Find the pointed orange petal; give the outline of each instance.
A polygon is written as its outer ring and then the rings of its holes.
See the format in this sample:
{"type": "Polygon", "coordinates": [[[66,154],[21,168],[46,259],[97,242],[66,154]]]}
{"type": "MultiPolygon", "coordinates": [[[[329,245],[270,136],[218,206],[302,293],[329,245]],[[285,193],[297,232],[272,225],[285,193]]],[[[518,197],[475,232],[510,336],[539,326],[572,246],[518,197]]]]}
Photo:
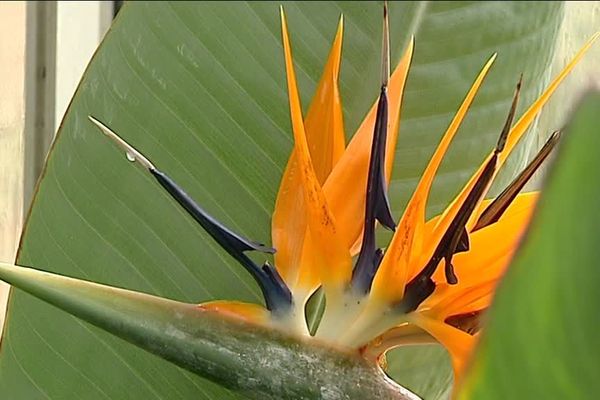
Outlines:
{"type": "MultiPolygon", "coordinates": [[[[343,29],[343,20],[341,17],[337,32],[325,67],[305,120],[305,128],[306,138],[317,179],[322,184],[343,153],[344,149],[344,134],[342,109],[338,86],[338,80],[341,56],[343,29]]],[[[277,251],[275,255],[275,265],[289,287],[293,290],[300,280],[305,285],[312,286],[316,285],[315,274],[310,277],[302,276],[302,249],[306,247],[304,240],[306,229],[306,213],[300,175],[295,152],[293,150],[282,178],[272,220],[272,242],[277,251]]]]}
{"type": "Polygon", "coordinates": [[[454,373],[455,388],[459,384],[462,379],[468,360],[476,343],[477,337],[469,334],[442,322],[437,320],[420,316],[415,318],[415,323],[434,337],[447,349],[451,357],[454,373]]]}
{"type": "MultiPolygon", "coordinates": [[[[355,244],[359,240],[363,229],[368,168],[376,115],[377,101],[371,109],[356,132],[343,155],[332,171],[323,188],[329,204],[335,216],[339,230],[348,249],[353,248],[353,254],[357,251],[355,244]]],[[[389,115],[389,126],[386,147],[386,178],[389,183],[398,133],[402,96],[412,57],[414,44],[412,39],[399,64],[390,78],[388,89],[389,115]]]]}
{"type": "Polygon", "coordinates": [[[334,217],[330,210],[323,192],[315,173],[308,148],[294,70],[285,16],[281,8],[281,20],[290,109],[294,139],[294,151],[299,170],[300,184],[303,190],[307,214],[307,221],[314,246],[313,251],[316,262],[310,265],[304,265],[302,269],[313,269],[320,273],[322,282],[326,290],[329,285],[343,286],[349,281],[351,272],[351,259],[348,251],[341,240],[336,226],[334,217]]]}
{"type": "Polygon", "coordinates": [[[343,31],[343,19],[341,16],[337,32],[325,67],[316,92],[314,96],[305,119],[305,128],[308,145],[316,176],[322,186],[326,179],[343,154],[345,147],[345,138],[343,122],[343,113],[341,100],[339,92],[338,81],[341,58],[343,31]]]}
{"type": "MultiPolygon", "coordinates": [[[[561,73],[555,79],[544,93],[525,113],[509,132],[506,143],[503,149],[499,154],[492,178],[495,177],[499,169],[523,134],[531,124],[536,116],[562,81],[590,47],[595,40],[600,36],[600,33],[596,33],[587,43],[561,73]]],[[[430,247],[421,252],[427,257],[432,252],[434,247],[445,232],[476,182],[482,174],[494,152],[493,150],[466,184],[459,194],[447,208],[438,220],[433,232],[433,236],[427,240],[430,247]]],[[[466,228],[469,233],[476,223],[479,216],[483,210],[480,199],[467,223],[466,228]]],[[[420,268],[420,263],[411,263],[413,268],[420,268]]],[[[410,273],[415,272],[411,270],[410,273]]]]}
{"type": "MultiPolygon", "coordinates": [[[[490,279],[497,279],[502,275],[531,219],[538,197],[537,191],[518,195],[502,217],[497,222],[470,234],[470,251],[454,255],[453,262],[460,285],[464,284],[469,285],[490,279]]],[[[444,281],[444,276],[437,271],[433,279],[439,282],[444,281]]]]}
{"type": "MultiPolygon", "coordinates": [[[[568,75],[594,43],[600,36],[600,31],[590,38],[587,42],[567,65],[550,84],[544,92],[529,108],[521,117],[510,130],[503,150],[499,155],[497,165],[494,175],[495,177],[499,170],[519,141],[531,125],[541,110],[564,79],[568,75]]],[[[467,225],[467,230],[470,231],[474,226],[483,210],[481,205],[477,205],[467,225]]],[[[478,178],[475,177],[486,167],[484,162],[472,177],[463,190],[463,193],[471,183],[478,178]]]]}
{"type": "Polygon", "coordinates": [[[434,177],[451,142],[463,120],[483,81],[496,58],[495,53],[484,66],[463,101],[426,168],[418,185],[403,215],[374,281],[372,292],[388,300],[401,298],[408,278],[409,271],[407,267],[410,259],[411,251],[420,252],[420,244],[425,222],[425,209],[428,197],[434,177]],[[416,235],[417,241],[413,244],[416,235]],[[394,281],[394,285],[389,284],[394,281]]]}
{"type": "Polygon", "coordinates": [[[538,197],[537,192],[518,195],[500,220],[470,235],[470,251],[456,254],[453,259],[453,264],[459,281],[457,285],[447,285],[443,269],[438,269],[433,276],[437,286],[435,291],[419,308],[435,315],[437,319],[443,319],[451,315],[461,314],[488,308],[496,286],[512,257],[521,237],[527,226],[538,197]]]}
{"type": "Polygon", "coordinates": [[[262,306],[256,304],[233,301],[213,301],[211,302],[203,303],[198,306],[200,309],[219,313],[228,317],[239,319],[245,322],[264,326],[268,326],[271,322],[270,313],[267,309],[262,306]]]}
{"type": "Polygon", "coordinates": [[[361,349],[361,355],[368,360],[375,361],[381,360],[384,354],[388,351],[400,346],[426,344],[436,344],[437,342],[432,336],[414,324],[404,323],[388,330],[370,342],[361,349]]]}
{"type": "Polygon", "coordinates": [[[560,84],[576,65],[590,48],[595,41],[600,37],[600,32],[596,32],[587,42],[567,65],[551,83],[545,91],[530,107],[515,124],[511,130],[508,136],[504,151],[500,154],[499,161],[499,166],[502,165],[519,140],[533,122],[535,118],[542,108],[548,101],[560,84]]]}
{"type": "MultiPolygon", "coordinates": [[[[419,251],[410,251],[413,256],[408,262],[400,256],[400,260],[404,262],[400,266],[403,270],[400,277],[404,277],[406,282],[415,277],[430,260],[448,230],[455,219],[459,214],[469,195],[475,190],[477,185],[484,184],[487,186],[481,186],[484,194],[491,182],[488,179],[493,171],[496,164],[492,161],[497,161],[497,156],[492,153],[484,163],[486,168],[479,169],[474,178],[469,181],[467,185],[445,210],[442,214],[425,223],[422,227],[423,234],[419,235],[416,239],[422,243],[418,245],[419,251]]],[[[481,193],[478,189],[476,193],[481,193]]]]}
{"type": "Polygon", "coordinates": [[[442,321],[451,316],[469,313],[482,310],[488,308],[498,282],[497,278],[486,281],[478,281],[474,286],[456,285],[450,285],[443,283],[436,287],[436,291],[426,300],[420,305],[419,310],[423,309],[425,314],[434,318],[442,321]]]}

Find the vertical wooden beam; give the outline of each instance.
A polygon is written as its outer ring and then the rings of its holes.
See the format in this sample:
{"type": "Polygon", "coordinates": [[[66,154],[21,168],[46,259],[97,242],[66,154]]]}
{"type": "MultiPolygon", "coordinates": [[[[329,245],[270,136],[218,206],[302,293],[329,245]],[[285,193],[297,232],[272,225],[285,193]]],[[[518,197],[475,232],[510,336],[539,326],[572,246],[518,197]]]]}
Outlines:
{"type": "Polygon", "coordinates": [[[58,1],[56,7],[56,79],[55,130],[56,132],[85,69],[112,21],[114,10],[114,1],[58,1]]]}
{"type": "MultiPolygon", "coordinates": [[[[114,9],[113,1],[66,2],[46,1],[32,2],[0,2],[0,242],[0,261],[14,262],[25,214],[33,197],[36,183],[43,168],[48,151],[63,116],[84,70],[112,20],[114,9]]],[[[3,325],[9,288],[0,282],[0,335],[3,325]]]]}
{"type": "Polygon", "coordinates": [[[45,2],[27,2],[26,37],[25,77],[25,95],[26,112],[24,138],[25,136],[24,165],[24,206],[26,210],[31,202],[35,185],[43,167],[48,150],[54,137],[55,129],[55,71],[56,35],[56,2],[49,1],[45,2]]]}
{"type": "MultiPolygon", "coordinates": [[[[0,2],[0,155],[0,260],[10,262],[14,260],[23,220],[24,201],[23,197],[24,173],[24,148],[25,106],[25,84],[26,21],[27,15],[25,2],[0,2]]],[[[8,294],[8,285],[0,283],[0,322],[2,322],[8,294]]]]}

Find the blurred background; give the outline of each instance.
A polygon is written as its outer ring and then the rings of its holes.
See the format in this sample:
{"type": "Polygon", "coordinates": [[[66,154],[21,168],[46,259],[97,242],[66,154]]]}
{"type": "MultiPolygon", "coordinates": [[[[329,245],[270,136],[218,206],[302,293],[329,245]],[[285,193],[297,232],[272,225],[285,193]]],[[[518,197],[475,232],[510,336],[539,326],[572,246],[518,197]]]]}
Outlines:
{"type": "MultiPolygon", "coordinates": [[[[95,50],[122,6],[122,1],[42,1],[38,2],[0,2],[0,261],[13,263],[22,227],[37,180],[41,171],[49,148],[80,79],[95,50]]],[[[557,72],[592,33],[600,29],[600,1],[588,2],[567,2],[564,12],[564,19],[557,43],[552,75],[557,72]]],[[[543,130],[548,118],[554,119],[556,115],[566,116],[586,88],[593,86],[600,87],[600,46],[597,45],[570,77],[569,92],[559,91],[539,122],[543,130]]],[[[8,290],[3,285],[0,289],[0,325],[1,329],[8,290]]]]}

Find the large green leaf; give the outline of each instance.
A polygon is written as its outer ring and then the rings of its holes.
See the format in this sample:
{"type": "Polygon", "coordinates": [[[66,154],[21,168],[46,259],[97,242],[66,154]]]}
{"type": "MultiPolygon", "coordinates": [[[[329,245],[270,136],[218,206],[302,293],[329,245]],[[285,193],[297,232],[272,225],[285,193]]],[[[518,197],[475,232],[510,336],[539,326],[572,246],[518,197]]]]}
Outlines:
{"type": "MultiPolygon", "coordinates": [[[[272,3],[131,3],[125,6],[87,70],[53,147],[25,232],[18,263],[193,303],[220,297],[260,302],[259,292],[249,277],[200,230],[150,178],[131,165],[86,119],[89,114],[97,116],[150,157],[221,221],[250,237],[268,241],[270,220],[277,187],[291,144],[277,5],[272,3]]],[[[488,3],[391,3],[393,57],[396,61],[412,33],[416,35],[416,52],[405,95],[399,147],[390,191],[395,215],[400,213],[424,165],[479,69],[493,52],[499,51],[499,58],[447,158],[436,182],[429,208],[434,213],[445,204],[487,152],[501,128],[518,75],[523,71],[526,85],[522,104],[528,104],[537,94],[552,56],[554,41],[562,14],[562,3],[488,3]]],[[[115,339],[16,290],[12,295],[0,362],[0,393],[16,400],[51,398],[119,399],[236,398],[233,394],[115,339]]],[[[381,9],[375,3],[306,3],[286,3],[303,105],[308,106],[342,11],[347,19],[341,80],[346,125],[349,137],[377,95],[381,9]]],[[[430,399],[447,391],[450,373],[442,349],[429,350],[398,359],[391,356],[390,372],[403,371],[397,378],[430,399]]]]}
{"type": "Polygon", "coordinates": [[[599,126],[600,94],[595,93],[586,99],[567,130],[565,142],[551,171],[537,212],[524,243],[505,278],[491,312],[490,322],[471,372],[466,398],[489,399],[595,399],[600,391],[600,340],[597,317],[600,301],[598,260],[600,256],[598,241],[600,234],[600,213],[598,209],[600,190],[597,180],[600,167],[600,143],[599,126]]]}

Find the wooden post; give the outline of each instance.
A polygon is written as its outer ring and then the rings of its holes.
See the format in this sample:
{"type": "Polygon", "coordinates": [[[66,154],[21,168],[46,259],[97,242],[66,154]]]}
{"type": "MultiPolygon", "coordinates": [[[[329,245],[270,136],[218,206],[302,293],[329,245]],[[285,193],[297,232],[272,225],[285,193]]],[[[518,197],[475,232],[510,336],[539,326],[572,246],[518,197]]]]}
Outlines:
{"type": "MultiPolygon", "coordinates": [[[[26,23],[27,15],[25,2],[0,2],[0,156],[0,260],[10,262],[14,260],[23,221],[24,205],[24,162],[25,92],[25,83],[26,23]]],[[[8,294],[8,285],[0,282],[0,310],[5,310],[8,294]]],[[[5,312],[0,311],[0,327],[3,323],[5,312]]]]}
{"type": "MultiPolygon", "coordinates": [[[[44,165],[48,150],[72,96],[84,70],[112,20],[114,5],[113,1],[65,2],[48,1],[44,2],[0,2],[0,261],[14,262],[24,218],[34,193],[35,184],[44,165]]],[[[3,326],[9,287],[0,282],[0,334],[3,326]]]]}

